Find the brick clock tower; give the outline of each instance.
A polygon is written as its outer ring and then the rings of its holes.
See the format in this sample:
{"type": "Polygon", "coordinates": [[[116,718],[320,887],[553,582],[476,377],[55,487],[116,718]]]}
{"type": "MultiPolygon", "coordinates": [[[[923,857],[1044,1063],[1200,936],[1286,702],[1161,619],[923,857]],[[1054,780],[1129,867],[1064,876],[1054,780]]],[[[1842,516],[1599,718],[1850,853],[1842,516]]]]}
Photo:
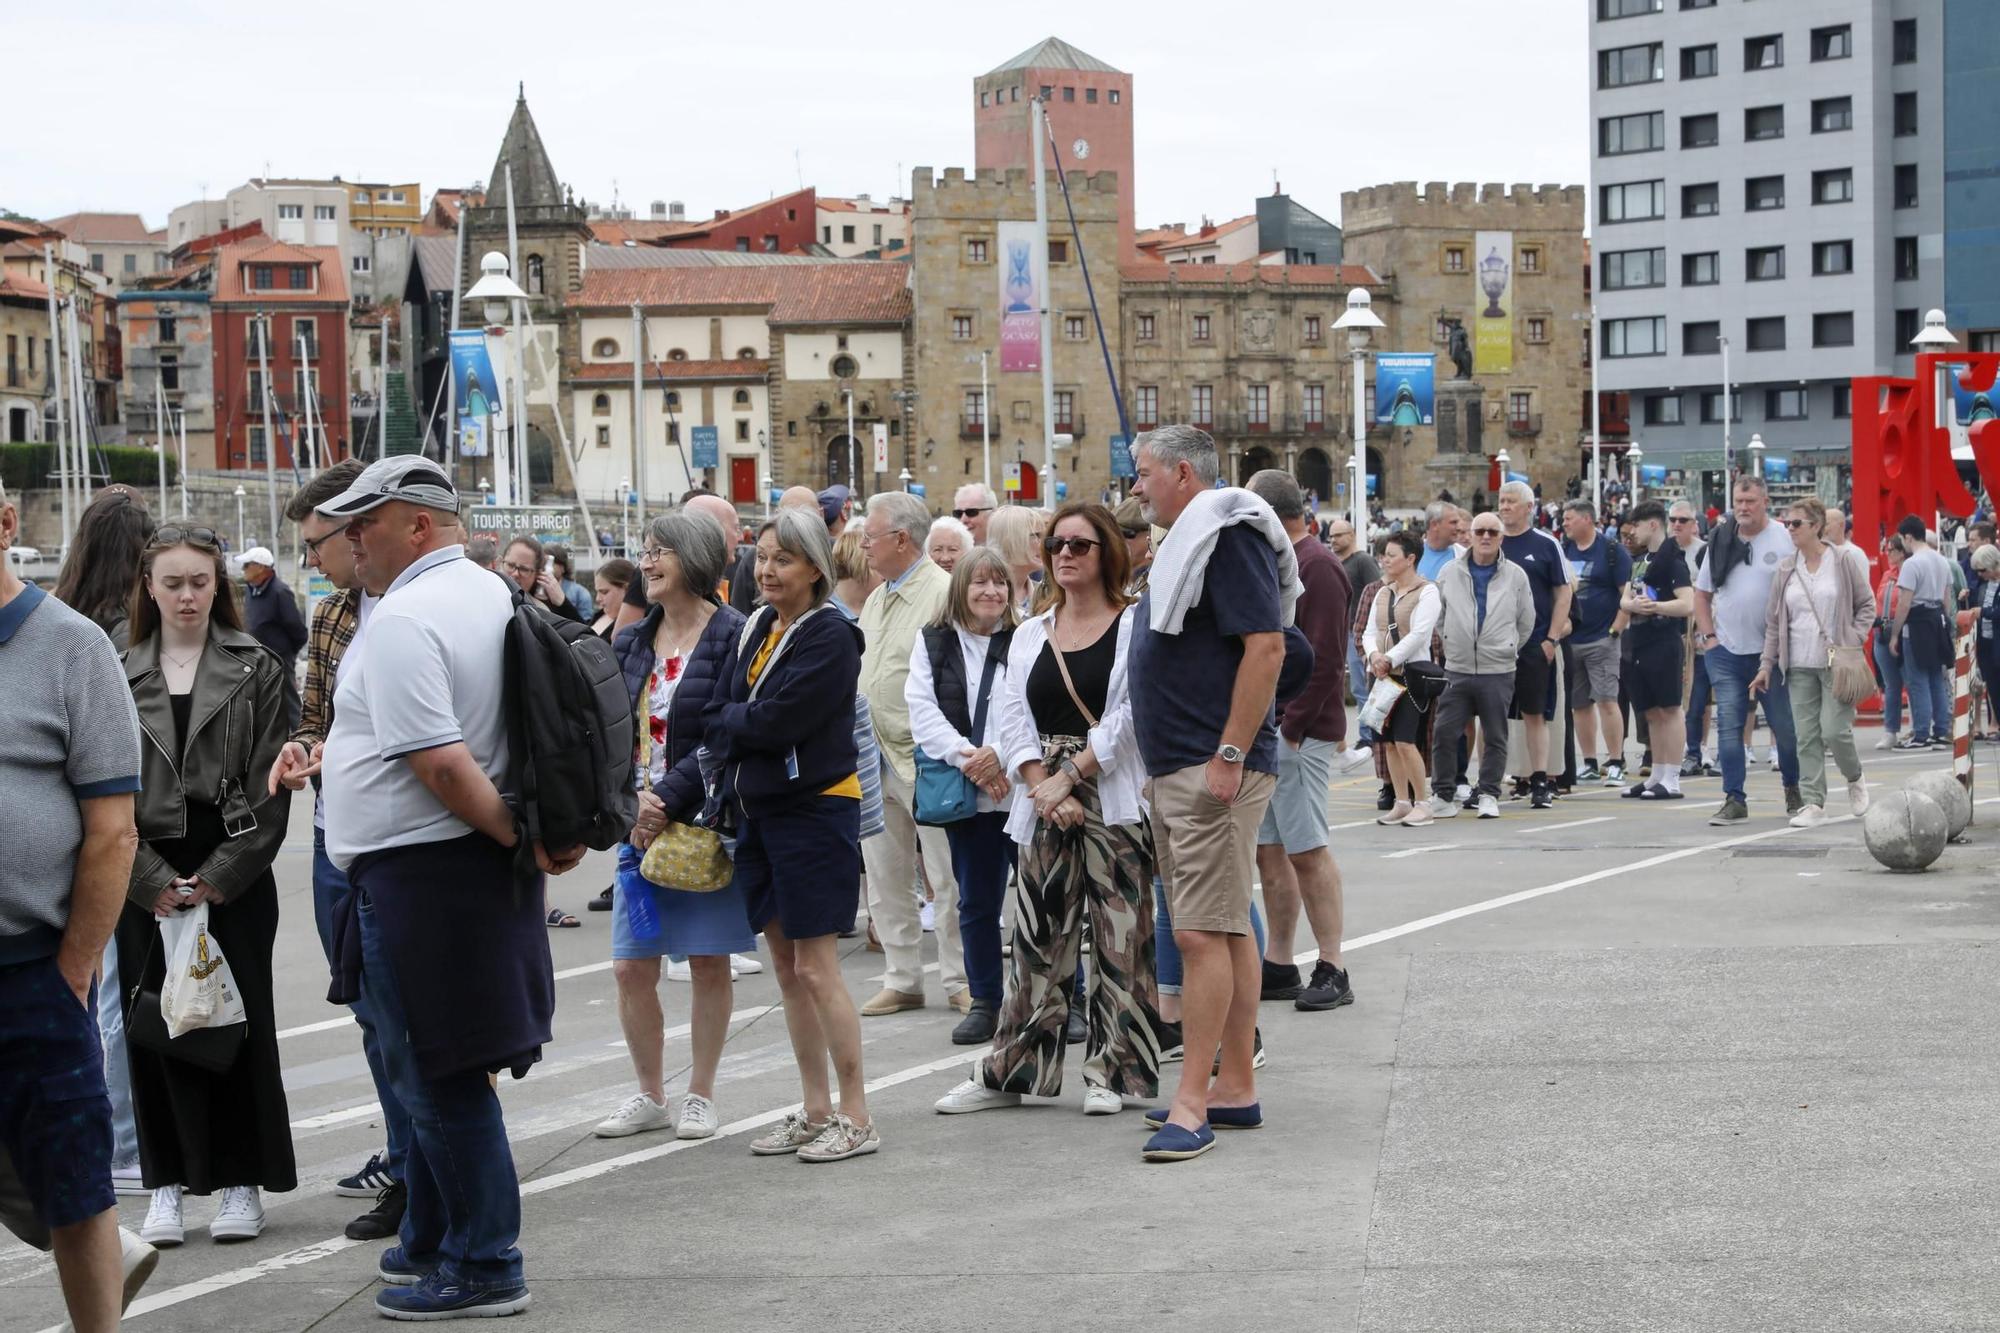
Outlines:
{"type": "MultiPolygon", "coordinates": [[[[1136,258],[1134,201],[1132,77],[1053,36],[974,80],[975,166],[981,169],[1030,168],[1030,100],[1042,95],[1063,172],[1116,173],[1119,214],[1119,259],[1126,262],[1136,258]]],[[[1060,200],[1052,195],[1049,207],[1052,231],[1061,215],[1060,200]]],[[[1045,170],[1049,162],[1045,148],[1038,155],[1045,170]]]]}

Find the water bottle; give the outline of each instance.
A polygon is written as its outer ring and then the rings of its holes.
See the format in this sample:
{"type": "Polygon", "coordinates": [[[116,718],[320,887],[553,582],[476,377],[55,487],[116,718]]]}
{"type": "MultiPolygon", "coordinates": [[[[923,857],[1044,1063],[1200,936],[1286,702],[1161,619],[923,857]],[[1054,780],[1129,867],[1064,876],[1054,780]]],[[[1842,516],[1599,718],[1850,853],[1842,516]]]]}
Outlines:
{"type": "Polygon", "coordinates": [[[633,939],[637,942],[657,940],[661,934],[661,926],[655,896],[654,886],[635,871],[619,876],[618,896],[622,900],[633,939]]]}

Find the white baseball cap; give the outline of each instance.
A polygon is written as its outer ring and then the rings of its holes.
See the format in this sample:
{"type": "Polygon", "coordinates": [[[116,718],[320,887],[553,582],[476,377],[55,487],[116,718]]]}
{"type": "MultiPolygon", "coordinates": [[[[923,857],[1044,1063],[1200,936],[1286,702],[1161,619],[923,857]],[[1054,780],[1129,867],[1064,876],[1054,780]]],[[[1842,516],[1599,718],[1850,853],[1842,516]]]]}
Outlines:
{"type": "Polygon", "coordinates": [[[270,549],[260,545],[251,547],[242,554],[239,561],[241,565],[257,564],[272,568],[276,568],[277,562],[275,557],[270,549]]]}

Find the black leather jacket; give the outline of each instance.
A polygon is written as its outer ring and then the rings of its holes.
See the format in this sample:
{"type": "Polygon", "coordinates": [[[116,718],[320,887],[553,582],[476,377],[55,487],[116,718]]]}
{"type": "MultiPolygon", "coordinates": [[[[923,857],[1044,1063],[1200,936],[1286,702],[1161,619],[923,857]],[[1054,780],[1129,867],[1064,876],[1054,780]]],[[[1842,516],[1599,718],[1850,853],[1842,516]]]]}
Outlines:
{"type": "Polygon", "coordinates": [[[152,847],[152,840],[178,837],[186,832],[186,801],[192,799],[216,805],[231,836],[210,855],[197,874],[230,902],[271,866],[285,837],[292,792],[281,786],[276,796],[266,795],[267,776],[288,733],[284,665],[249,634],[212,623],[208,644],[195,673],[190,733],[178,748],[171,704],[160,663],[158,634],[124,651],[123,661],[141,725],[141,791],[137,797],[136,822],[140,841],[128,889],[128,901],[148,910],[178,875],[152,847]]]}

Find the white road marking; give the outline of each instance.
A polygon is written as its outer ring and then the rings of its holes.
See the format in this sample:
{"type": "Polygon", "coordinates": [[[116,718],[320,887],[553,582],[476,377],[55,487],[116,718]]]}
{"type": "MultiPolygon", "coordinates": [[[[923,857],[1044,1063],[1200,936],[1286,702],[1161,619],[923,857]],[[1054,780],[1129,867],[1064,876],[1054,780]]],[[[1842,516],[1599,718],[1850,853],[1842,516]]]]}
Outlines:
{"type": "Polygon", "coordinates": [[[1394,852],[1384,854],[1381,859],[1402,859],[1428,853],[1457,849],[1461,844],[1427,844],[1408,848],[1394,852]]]}
{"type": "Polygon", "coordinates": [[[1539,833],[1579,827],[1605,822],[1615,821],[1616,816],[1605,815],[1560,823],[1535,827],[1525,831],[1535,833],[1539,833]]]}

